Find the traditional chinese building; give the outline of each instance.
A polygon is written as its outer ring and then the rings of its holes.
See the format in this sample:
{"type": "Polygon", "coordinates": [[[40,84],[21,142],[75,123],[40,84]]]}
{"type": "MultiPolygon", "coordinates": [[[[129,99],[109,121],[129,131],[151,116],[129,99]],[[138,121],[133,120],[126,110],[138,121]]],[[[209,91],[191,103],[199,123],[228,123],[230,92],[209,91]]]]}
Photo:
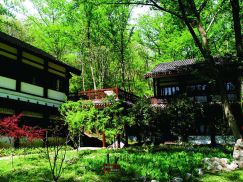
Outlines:
{"type": "Polygon", "coordinates": [[[57,119],[58,113],[58,108],[66,99],[69,94],[69,80],[71,77],[71,73],[80,74],[80,71],[56,59],[52,56],[41,50],[13,37],[1,32],[0,33],[0,118],[9,115],[23,113],[25,124],[36,125],[43,127],[48,126],[48,121],[57,119]]]}
{"type": "MultiPolygon", "coordinates": [[[[151,99],[151,103],[155,106],[166,107],[166,104],[172,99],[183,94],[184,95],[194,102],[198,102],[209,107],[214,106],[220,106],[221,98],[219,88],[215,85],[215,81],[211,79],[206,76],[207,68],[204,62],[195,60],[197,59],[188,59],[186,60],[176,61],[165,63],[158,64],[153,70],[145,75],[146,78],[153,78],[153,87],[154,95],[151,99]]],[[[222,78],[225,84],[228,99],[232,107],[238,118],[238,124],[241,130],[243,125],[242,116],[242,104],[243,96],[242,98],[243,88],[243,64],[238,62],[228,61],[224,61],[219,58],[218,57],[216,65],[222,73],[222,78]]],[[[202,122],[197,124],[196,133],[192,133],[195,135],[207,135],[209,131],[209,127],[205,125],[206,124],[202,122]]],[[[214,114],[213,108],[211,115],[215,115],[214,114]]]]}

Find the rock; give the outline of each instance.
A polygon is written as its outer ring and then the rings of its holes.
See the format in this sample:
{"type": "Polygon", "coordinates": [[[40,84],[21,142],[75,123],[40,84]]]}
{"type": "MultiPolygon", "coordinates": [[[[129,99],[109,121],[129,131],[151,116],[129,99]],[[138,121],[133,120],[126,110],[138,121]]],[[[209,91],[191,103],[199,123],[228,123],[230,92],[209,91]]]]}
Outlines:
{"type": "Polygon", "coordinates": [[[234,147],[233,158],[236,160],[241,160],[239,159],[243,158],[243,139],[238,139],[234,147]]]}
{"type": "Polygon", "coordinates": [[[186,172],[185,181],[189,181],[191,179],[192,175],[193,174],[187,173],[186,172]]]}
{"type": "Polygon", "coordinates": [[[213,169],[217,172],[223,170],[223,167],[220,165],[218,165],[213,169]]]}
{"type": "Polygon", "coordinates": [[[238,168],[237,162],[236,161],[232,161],[231,164],[227,165],[227,170],[230,171],[234,170],[238,168]]]}
{"type": "Polygon", "coordinates": [[[234,161],[230,164],[228,164],[228,159],[224,158],[218,158],[214,157],[210,159],[207,159],[209,158],[203,160],[204,164],[204,168],[209,171],[215,173],[215,172],[226,171],[230,171],[234,170],[238,168],[237,161],[234,161]]]}
{"type": "Polygon", "coordinates": [[[155,180],[151,180],[151,182],[160,182],[156,180],[155,180]]]}
{"type": "Polygon", "coordinates": [[[198,173],[199,177],[200,176],[204,174],[203,171],[203,169],[202,168],[198,168],[197,172],[198,170],[198,173]]]}
{"type": "Polygon", "coordinates": [[[172,180],[172,182],[183,182],[183,179],[179,177],[174,177],[172,180]]]}
{"type": "MultiPolygon", "coordinates": [[[[243,139],[238,139],[236,143],[235,144],[234,148],[233,157],[235,160],[235,161],[239,168],[243,168],[243,139]]],[[[235,167],[234,165],[233,167],[235,167]]]]}
{"type": "Polygon", "coordinates": [[[221,158],[220,160],[219,158],[220,164],[222,167],[227,167],[228,163],[227,165],[228,161],[228,159],[226,158],[221,158]]]}
{"type": "Polygon", "coordinates": [[[237,163],[239,168],[243,168],[243,160],[239,161],[237,163]]]}

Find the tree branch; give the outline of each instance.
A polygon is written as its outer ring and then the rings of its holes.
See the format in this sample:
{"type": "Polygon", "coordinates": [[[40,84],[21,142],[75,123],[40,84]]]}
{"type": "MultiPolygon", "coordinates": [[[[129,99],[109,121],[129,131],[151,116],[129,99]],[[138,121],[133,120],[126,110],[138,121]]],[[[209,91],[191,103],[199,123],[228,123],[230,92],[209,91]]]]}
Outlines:
{"type": "Polygon", "coordinates": [[[195,32],[190,24],[190,21],[189,23],[187,16],[186,18],[186,13],[184,5],[182,2],[182,0],[178,0],[179,6],[181,10],[183,18],[184,23],[185,23],[189,30],[193,38],[196,45],[199,49],[205,59],[206,59],[207,56],[205,51],[204,50],[200,41],[195,32]]]}
{"type": "Polygon", "coordinates": [[[106,4],[121,5],[135,5],[148,6],[155,7],[159,10],[169,13],[172,15],[173,15],[181,19],[182,19],[182,16],[171,10],[165,8],[157,4],[154,0],[150,0],[151,3],[137,2],[110,2],[100,3],[96,5],[106,4]]]}
{"type": "Polygon", "coordinates": [[[210,22],[209,26],[207,27],[206,32],[208,32],[214,22],[216,17],[222,8],[222,6],[225,2],[225,0],[223,0],[219,7],[218,11],[215,13],[211,21],[210,22]]]}
{"type": "Polygon", "coordinates": [[[149,0],[154,4],[152,5],[162,11],[164,11],[171,14],[172,15],[173,15],[181,19],[182,19],[184,18],[175,12],[167,9],[157,4],[154,0],[149,0]]]}
{"type": "Polygon", "coordinates": [[[206,6],[209,0],[204,0],[198,10],[199,14],[201,13],[201,12],[206,6]]]}

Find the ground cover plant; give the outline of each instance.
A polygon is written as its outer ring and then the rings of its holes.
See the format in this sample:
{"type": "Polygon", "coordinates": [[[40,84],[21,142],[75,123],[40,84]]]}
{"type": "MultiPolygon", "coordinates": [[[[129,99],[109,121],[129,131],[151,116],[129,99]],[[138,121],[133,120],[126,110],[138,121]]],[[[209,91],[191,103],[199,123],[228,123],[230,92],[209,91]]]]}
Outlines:
{"type": "MultiPolygon", "coordinates": [[[[161,146],[159,147],[147,147],[131,148],[116,150],[81,151],[68,151],[63,165],[63,173],[59,181],[137,181],[150,181],[154,179],[161,181],[168,181],[177,176],[184,177],[187,172],[191,173],[196,177],[195,180],[199,180],[197,173],[197,169],[202,167],[201,162],[204,157],[225,157],[231,159],[231,150],[223,148],[224,150],[215,148],[188,146],[161,146]],[[115,158],[119,157],[119,163],[121,167],[120,173],[116,174],[104,175],[103,170],[103,165],[106,160],[107,153],[109,153],[111,162],[115,160],[115,158]]],[[[45,153],[38,155],[30,155],[23,158],[19,158],[15,159],[15,164],[14,168],[11,168],[10,160],[6,159],[0,160],[0,181],[51,181],[52,177],[49,168],[49,164],[47,159],[45,153]]],[[[207,181],[206,177],[202,180],[207,181]]],[[[239,175],[243,174],[239,172],[239,175]]]]}
{"type": "MultiPolygon", "coordinates": [[[[18,148],[13,150],[13,148],[0,148],[0,157],[5,157],[9,156],[13,154],[15,156],[23,155],[36,154],[41,154],[46,152],[46,148],[40,147],[33,148],[27,147],[29,148],[18,148]]],[[[69,146],[68,146],[67,150],[73,150],[73,148],[69,146]]],[[[52,151],[53,151],[53,147],[50,147],[49,150],[52,151]]]]}

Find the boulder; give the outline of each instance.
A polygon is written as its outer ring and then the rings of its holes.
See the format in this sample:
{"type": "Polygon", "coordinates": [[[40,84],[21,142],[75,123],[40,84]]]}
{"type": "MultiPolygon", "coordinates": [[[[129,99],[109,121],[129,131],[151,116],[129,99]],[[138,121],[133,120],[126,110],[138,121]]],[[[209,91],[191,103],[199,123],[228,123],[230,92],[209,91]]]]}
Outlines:
{"type": "Polygon", "coordinates": [[[197,171],[199,176],[203,175],[204,173],[202,168],[198,168],[197,171]]]}
{"type": "Polygon", "coordinates": [[[188,173],[186,173],[185,177],[185,181],[189,181],[192,177],[192,174],[188,173]]]}
{"type": "Polygon", "coordinates": [[[226,171],[230,171],[234,170],[238,168],[238,165],[236,161],[232,161],[231,164],[227,165],[226,167],[226,171]]]}
{"type": "Polygon", "coordinates": [[[183,182],[183,179],[179,177],[174,177],[172,180],[172,182],[183,182]]]}
{"type": "Polygon", "coordinates": [[[228,164],[228,159],[224,158],[220,158],[215,157],[211,158],[206,158],[203,160],[204,166],[205,169],[211,172],[229,171],[230,171],[234,170],[238,168],[238,165],[236,161],[231,162],[233,163],[228,164]]]}
{"type": "Polygon", "coordinates": [[[243,168],[243,139],[238,139],[234,147],[233,158],[234,158],[236,162],[239,167],[239,168],[243,168]]]}

